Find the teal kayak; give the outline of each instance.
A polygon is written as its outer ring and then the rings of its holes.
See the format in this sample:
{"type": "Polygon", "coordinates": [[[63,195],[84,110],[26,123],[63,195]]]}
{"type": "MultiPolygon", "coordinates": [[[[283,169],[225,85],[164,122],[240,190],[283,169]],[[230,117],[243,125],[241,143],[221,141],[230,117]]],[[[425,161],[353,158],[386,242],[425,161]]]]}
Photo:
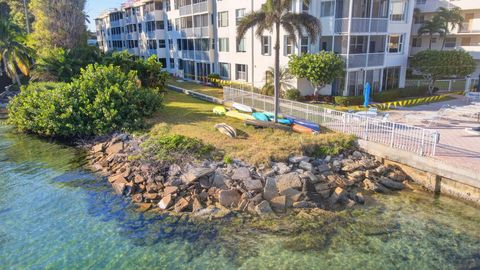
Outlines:
{"type": "Polygon", "coordinates": [[[256,112],[251,115],[257,120],[267,122],[270,120],[268,116],[264,113],[260,112],[256,112]]]}

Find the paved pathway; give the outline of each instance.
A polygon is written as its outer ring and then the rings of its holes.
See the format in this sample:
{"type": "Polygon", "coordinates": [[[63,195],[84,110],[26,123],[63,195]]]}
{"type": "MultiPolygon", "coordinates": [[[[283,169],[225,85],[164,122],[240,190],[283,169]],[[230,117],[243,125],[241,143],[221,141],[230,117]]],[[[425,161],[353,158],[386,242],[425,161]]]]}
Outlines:
{"type": "Polygon", "coordinates": [[[452,164],[473,169],[480,169],[480,136],[473,135],[466,132],[464,128],[478,127],[480,124],[476,118],[471,118],[463,117],[459,118],[448,112],[437,118],[439,110],[448,106],[456,106],[460,108],[468,105],[463,96],[455,96],[456,100],[435,103],[397,110],[390,112],[390,120],[397,122],[406,123],[417,126],[426,127],[437,129],[440,133],[440,142],[438,146],[435,158],[452,164]]]}

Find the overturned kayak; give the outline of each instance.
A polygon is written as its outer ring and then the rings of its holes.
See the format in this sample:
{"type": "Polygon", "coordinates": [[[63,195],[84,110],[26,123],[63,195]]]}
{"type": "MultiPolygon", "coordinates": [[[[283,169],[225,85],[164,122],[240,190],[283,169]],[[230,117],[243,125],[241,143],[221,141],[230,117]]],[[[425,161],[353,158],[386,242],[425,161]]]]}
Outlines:
{"type": "Polygon", "coordinates": [[[251,115],[257,120],[266,122],[270,121],[270,118],[264,113],[260,112],[256,112],[251,115]]]}
{"type": "Polygon", "coordinates": [[[221,124],[216,124],[214,127],[220,132],[223,134],[224,134],[231,138],[235,138],[237,135],[236,130],[232,127],[224,123],[219,123],[221,124]]]}
{"type": "Polygon", "coordinates": [[[244,121],[245,125],[247,125],[262,128],[268,128],[279,129],[287,131],[291,131],[290,127],[285,125],[276,123],[263,121],[257,120],[252,120],[248,119],[244,121]]]}
{"type": "Polygon", "coordinates": [[[243,112],[252,113],[253,111],[254,110],[250,107],[249,106],[238,103],[234,103],[233,102],[232,107],[238,110],[239,111],[243,112]]]}
{"type": "MultiPolygon", "coordinates": [[[[293,121],[289,119],[283,118],[280,114],[278,117],[278,123],[286,125],[289,125],[293,124],[293,121]]],[[[274,114],[269,112],[265,112],[261,113],[264,114],[267,118],[268,116],[269,121],[274,121],[274,114]]],[[[260,120],[259,118],[258,120],[260,120]]]]}
{"type": "Polygon", "coordinates": [[[317,134],[318,132],[307,127],[301,125],[295,124],[292,125],[292,130],[298,133],[313,134],[317,134]]]}
{"type": "Polygon", "coordinates": [[[306,120],[298,119],[294,117],[290,116],[285,116],[285,118],[291,120],[293,123],[294,124],[309,128],[310,129],[317,132],[320,132],[320,126],[317,124],[306,120]]]}
{"type": "Polygon", "coordinates": [[[232,110],[225,113],[226,116],[242,120],[248,120],[246,119],[255,120],[255,118],[250,114],[242,113],[235,110],[232,110]]]}
{"type": "Polygon", "coordinates": [[[226,111],[227,112],[225,108],[226,107],[221,106],[217,106],[213,108],[213,113],[219,115],[225,115],[226,111]]]}

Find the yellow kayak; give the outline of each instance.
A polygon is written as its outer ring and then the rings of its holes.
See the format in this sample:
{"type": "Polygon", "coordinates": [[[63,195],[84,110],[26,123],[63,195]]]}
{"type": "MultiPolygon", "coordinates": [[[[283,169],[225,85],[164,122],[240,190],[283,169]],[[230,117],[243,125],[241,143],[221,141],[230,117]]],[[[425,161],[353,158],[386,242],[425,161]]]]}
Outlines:
{"type": "Polygon", "coordinates": [[[253,120],[255,119],[252,115],[244,113],[239,112],[235,110],[227,111],[225,115],[230,117],[242,120],[248,120],[246,119],[253,120]]]}
{"type": "Polygon", "coordinates": [[[226,111],[225,107],[221,106],[217,106],[213,108],[213,113],[217,114],[218,115],[225,115],[226,111]]]}

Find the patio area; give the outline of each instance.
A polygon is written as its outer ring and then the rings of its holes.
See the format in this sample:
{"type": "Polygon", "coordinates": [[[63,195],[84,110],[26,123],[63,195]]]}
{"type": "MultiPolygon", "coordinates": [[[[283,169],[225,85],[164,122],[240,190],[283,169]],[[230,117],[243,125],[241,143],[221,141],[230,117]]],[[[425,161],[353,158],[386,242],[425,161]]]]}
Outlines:
{"type": "Polygon", "coordinates": [[[477,106],[468,101],[464,96],[452,95],[455,99],[443,102],[432,103],[424,105],[406,108],[390,111],[389,120],[421,127],[436,129],[440,134],[440,140],[437,146],[435,158],[445,162],[467,168],[480,168],[480,136],[466,130],[466,129],[480,126],[479,118],[480,110],[480,105],[477,106]]]}

